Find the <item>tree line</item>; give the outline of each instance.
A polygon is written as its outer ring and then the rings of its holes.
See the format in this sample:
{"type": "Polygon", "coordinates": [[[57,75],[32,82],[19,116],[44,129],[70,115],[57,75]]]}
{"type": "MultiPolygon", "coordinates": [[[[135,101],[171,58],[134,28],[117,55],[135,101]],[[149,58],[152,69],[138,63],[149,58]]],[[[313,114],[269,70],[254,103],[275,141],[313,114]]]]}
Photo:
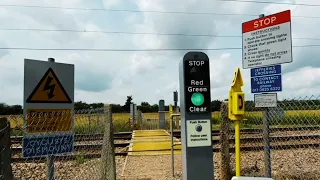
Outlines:
{"type": "MultiPolygon", "coordinates": [[[[111,104],[113,114],[114,113],[129,113],[130,111],[130,104],[133,103],[134,103],[132,97],[133,96],[127,96],[127,100],[125,101],[124,105],[116,104],[111,104]]],[[[151,113],[158,112],[159,108],[159,105],[157,104],[150,104],[147,102],[142,102],[139,104],[137,104],[137,109],[144,113],[150,112],[151,113]]],[[[80,101],[75,103],[75,110],[86,109],[88,109],[93,108],[91,109],[103,107],[103,103],[100,103],[88,104],[84,102],[80,101]]],[[[218,111],[220,110],[221,102],[222,101],[216,100],[215,100],[211,102],[212,107],[212,111],[218,111]]],[[[165,111],[169,111],[169,105],[165,105],[165,111]]]]}
{"type": "MultiPolygon", "coordinates": [[[[283,101],[278,101],[278,106],[284,110],[320,110],[320,100],[285,100],[283,101]]],[[[21,105],[8,105],[5,103],[0,103],[0,115],[15,115],[23,113],[23,109],[21,105]]],[[[132,96],[128,96],[124,104],[125,105],[116,104],[112,104],[112,112],[117,113],[130,113],[130,104],[134,102],[132,96]]],[[[74,110],[84,110],[100,108],[104,107],[104,103],[88,103],[80,101],[74,103],[74,110]]],[[[147,102],[142,102],[138,105],[137,103],[137,108],[144,113],[148,112],[153,113],[158,112],[159,107],[158,104],[150,104],[147,102]]],[[[255,108],[254,101],[245,101],[245,111],[261,111],[261,108],[255,108]]],[[[220,107],[222,102],[221,100],[213,100],[211,103],[211,110],[212,112],[216,111],[220,111],[220,107]]],[[[165,107],[165,111],[169,111],[169,107],[167,104],[165,107]]]]}

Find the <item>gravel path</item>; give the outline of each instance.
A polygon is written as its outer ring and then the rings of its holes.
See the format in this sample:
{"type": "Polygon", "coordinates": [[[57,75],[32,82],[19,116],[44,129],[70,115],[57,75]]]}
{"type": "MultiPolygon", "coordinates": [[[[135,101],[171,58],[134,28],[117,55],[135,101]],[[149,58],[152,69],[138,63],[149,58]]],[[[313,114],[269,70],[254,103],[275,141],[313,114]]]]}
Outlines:
{"type": "MultiPolygon", "coordinates": [[[[100,171],[99,163],[100,159],[95,159],[91,160],[87,160],[86,162],[82,163],[79,161],[59,162],[55,162],[55,179],[58,180],[94,180],[98,179],[100,171]]],[[[12,166],[14,176],[14,180],[46,180],[47,167],[45,163],[38,163],[13,163],[12,166]]],[[[117,175],[120,176],[121,170],[123,167],[125,161],[125,157],[121,157],[117,156],[116,161],[117,175]]]]}
{"type": "MultiPolygon", "coordinates": [[[[275,180],[287,180],[286,178],[293,180],[306,180],[310,179],[320,180],[320,149],[315,149],[310,148],[306,149],[276,150],[271,150],[272,168],[272,172],[275,180]]],[[[171,155],[163,155],[159,156],[128,156],[123,175],[122,172],[126,157],[122,157],[116,156],[117,170],[117,179],[125,180],[148,179],[162,180],[171,179],[171,155]]],[[[56,180],[93,180],[97,179],[100,172],[99,159],[86,160],[78,159],[79,160],[64,162],[55,162],[55,174],[56,180]]],[[[38,180],[42,179],[46,180],[46,163],[12,163],[14,176],[16,180],[38,180]]],[[[242,152],[241,158],[242,162],[242,175],[255,176],[263,176],[264,166],[264,158],[262,150],[253,152],[242,152]],[[256,162],[260,172],[250,172],[250,167],[254,166],[256,162]]],[[[305,135],[320,135],[320,130],[314,131],[286,131],[273,133],[269,134],[272,136],[305,135]]],[[[281,142],[271,142],[271,145],[282,144],[317,143],[320,139],[310,139],[308,140],[303,139],[299,140],[293,140],[281,142]]],[[[182,179],[181,174],[181,155],[175,155],[175,161],[176,179],[182,179]]],[[[215,179],[219,180],[220,162],[220,153],[214,153],[215,179]]],[[[257,141],[253,143],[242,143],[242,146],[263,145],[263,142],[257,141]]],[[[262,134],[241,134],[241,137],[262,137],[262,134]]],[[[100,153],[102,150],[84,150],[84,153],[100,153]]],[[[127,150],[127,148],[116,148],[116,152],[122,152],[127,150]]],[[[130,142],[127,140],[116,140],[117,143],[126,142],[130,142]]],[[[234,154],[231,154],[232,165],[234,166],[234,154]]],[[[91,144],[100,143],[102,141],[95,141],[91,144]]],[[[232,142],[229,147],[233,147],[232,142]]],[[[218,144],[213,147],[218,147],[218,144]]]]}
{"type": "MultiPolygon", "coordinates": [[[[272,166],[272,171],[275,180],[286,180],[287,177],[291,180],[302,180],[313,179],[317,180],[320,179],[320,149],[299,149],[297,150],[274,150],[271,152],[272,166]]],[[[123,176],[118,178],[122,180],[129,179],[149,178],[153,180],[162,180],[173,179],[171,176],[171,155],[164,155],[160,156],[129,156],[123,176]]],[[[264,168],[264,159],[263,152],[243,152],[241,156],[242,171],[241,175],[254,176],[263,176],[264,168]],[[254,166],[256,161],[260,172],[254,172],[249,168],[254,166]]],[[[219,166],[220,162],[220,153],[214,153],[215,180],[220,179],[220,168],[219,166]]],[[[174,179],[182,179],[181,174],[181,155],[175,155],[175,168],[177,177],[174,179]]],[[[231,154],[231,158],[233,170],[234,170],[234,154],[231,154]]]]}
{"type": "MultiPolygon", "coordinates": [[[[275,180],[286,180],[286,178],[293,180],[305,180],[312,179],[316,180],[320,179],[320,149],[310,149],[276,150],[271,150],[272,172],[275,177],[275,180]]],[[[171,179],[171,155],[162,155],[158,156],[128,156],[125,168],[122,175],[122,172],[126,157],[116,157],[117,171],[117,179],[124,180],[148,179],[163,180],[171,179]]],[[[78,159],[78,160],[66,162],[55,162],[55,174],[56,180],[93,180],[97,179],[100,172],[99,159],[86,160],[78,159]]],[[[46,180],[46,164],[34,162],[35,163],[12,163],[15,180],[46,180]]],[[[241,158],[242,170],[242,175],[253,176],[263,176],[264,168],[264,158],[262,150],[257,152],[242,152],[241,158]],[[249,168],[254,166],[256,162],[259,169],[259,172],[254,172],[249,168]]],[[[220,172],[220,153],[214,153],[215,179],[220,179],[219,170],[220,172]]],[[[176,179],[182,179],[181,174],[181,155],[175,155],[175,168],[177,176],[176,179]]],[[[234,170],[234,154],[231,154],[231,163],[234,170]]]]}

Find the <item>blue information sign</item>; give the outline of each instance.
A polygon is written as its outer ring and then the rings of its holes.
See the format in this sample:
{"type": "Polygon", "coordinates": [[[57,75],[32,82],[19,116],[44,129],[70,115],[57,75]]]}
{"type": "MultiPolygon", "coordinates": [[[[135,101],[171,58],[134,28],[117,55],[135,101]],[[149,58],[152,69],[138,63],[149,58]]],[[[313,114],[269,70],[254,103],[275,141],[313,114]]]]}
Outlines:
{"type": "Polygon", "coordinates": [[[270,75],[272,76],[267,76],[257,77],[251,78],[251,92],[254,93],[271,92],[282,91],[281,75],[270,75]]]}
{"type": "Polygon", "coordinates": [[[66,134],[64,135],[59,135],[43,137],[38,137],[30,138],[24,137],[23,140],[23,153],[22,153],[24,158],[29,157],[38,157],[48,155],[60,154],[64,153],[68,153],[72,152],[74,148],[73,144],[74,138],[73,134],[66,134]]]}
{"type": "Polygon", "coordinates": [[[251,93],[256,93],[273,92],[282,91],[282,86],[281,69],[281,65],[274,65],[276,66],[271,66],[251,69],[251,93]]]}
{"type": "Polygon", "coordinates": [[[273,66],[269,66],[267,67],[255,68],[251,69],[251,77],[264,76],[268,75],[281,74],[281,65],[277,65],[273,66]]]}

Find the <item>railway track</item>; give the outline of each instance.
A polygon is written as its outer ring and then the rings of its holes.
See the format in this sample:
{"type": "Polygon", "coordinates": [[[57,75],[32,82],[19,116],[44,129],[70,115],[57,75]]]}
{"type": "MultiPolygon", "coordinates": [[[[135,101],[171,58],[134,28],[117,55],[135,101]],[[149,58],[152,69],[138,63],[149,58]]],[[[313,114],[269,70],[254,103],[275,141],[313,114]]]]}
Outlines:
{"type": "MultiPolygon", "coordinates": [[[[308,148],[319,148],[320,146],[319,139],[320,141],[320,134],[316,134],[298,135],[274,135],[269,137],[270,142],[278,142],[275,144],[271,145],[270,149],[279,149],[283,150],[287,149],[308,148]],[[300,141],[293,144],[289,142],[291,144],[284,144],[288,141],[300,141]],[[286,142],[282,144],[276,144],[279,142],[286,142]],[[300,140],[305,140],[301,143],[300,140]]],[[[74,152],[87,151],[101,151],[102,147],[102,142],[96,142],[103,140],[103,134],[75,134],[75,139],[74,152]],[[91,144],[78,144],[82,142],[85,143],[93,143],[91,144]]],[[[243,136],[240,141],[242,144],[241,151],[259,151],[264,149],[264,147],[261,143],[263,144],[262,129],[242,129],[241,132],[243,136]]],[[[45,157],[24,158],[20,157],[22,152],[22,147],[11,147],[12,156],[12,162],[30,162],[35,161],[39,162],[46,161],[45,157]]],[[[129,140],[131,140],[132,132],[122,132],[118,133],[114,133],[114,141],[123,140],[128,142],[115,142],[115,148],[125,148],[130,145],[129,140]]],[[[297,127],[295,128],[273,128],[269,131],[272,133],[275,132],[290,131],[301,131],[306,132],[305,130],[308,128],[314,130],[320,130],[320,127],[297,127]]],[[[219,146],[220,140],[219,138],[220,134],[220,130],[212,130],[213,141],[213,152],[219,152],[220,150],[219,146]]],[[[55,160],[61,161],[72,160],[76,159],[80,155],[72,154],[67,155],[59,155],[55,156],[55,160]]],[[[87,159],[100,158],[102,154],[98,153],[90,153],[88,152],[80,156],[87,159]]],[[[21,144],[23,136],[11,136],[11,144],[21,144]]],[[[115,156],[126,156],[128,153],[128,151],[120,152],[115,151],[115,156]]],[[[181,139],[181,131],[174,131],[173,134],[176,138],[181,139]]],[[[229,143],[234,144],[235,140],[234,138],[229,138],[229,143]]],[[[230,147],[229,151],[234,153],[234,147],[230,147]]],[[[233,130],[231,129],[229,134],[233,134],[233,130]]]]}
{"type": "MultiPolygon", "coordinates": [[[[320,126],[306,126],[302,127],[286,127],[274,128],[270,128],[270,133],[281,131],[297,131],[316,130],[320,130],[320,126]]],[[[76,142],[81,141],[89,141],[102,140],[103,138],[103,134],[75,134],[74,137],[76,142]]],[[[114,137],[112,137],[116,140],[130,140],[132,136],[132,132],[116,132],[118,133],[114,133],[114,137]]],[[[246,128],[248,129],[241,129],[240,133],[245,134],[255,134],[262,133],[263,129],[254,128],[256,129],[250,128],[246,128]]],[[[22,141],[23,136],[11,136],[11,142],[14,143],[21,143],[22,141]]],[[[177,138],[181,138],[181,132],[179,131],[173,131],[173,135],[177,138]]],[[[220,130],[212,130],[212,136],[220,136],[220,130]]],[[[228,131],[232,134],[235,130],[231,129],[228,131]]]]}
{"type": "MultiPolygon", "coordinates": [[[[83,141],[91,141],[102,140],[103,138],[103,134],[76,134],[74,135],[74,139],[76,142],[83,141]]],[[[116,140],[130,140],[132,136],[132,132],[123,132],[119,133],[114,133],[114,137],[112,137],[116,140]]],[[[10,139],[11,139],[11,143],[14,144],[22,143],[23,136],[11,136],[10,139]]]]}
{"type": "MultiPolygon", "coordinates": [[[[320,148],[320,144],[318,143],[304,143],[304,144],[284,145],[272,145],[271,144],[270,149],[275,150],[284,150],[302,148],[320,148]]],[[[37,162],[46,162],[46,157],[38,157],[26,158],[22,158],[18,157],[20,158],[12,158],[12,162],[19,163],[32,162],[36,161],[37,162]]],[[[77,159],[79,155],[75,155],[71,154],[72,155],[56,155],[55,157],[55,161],[64,161],[75,160],[77,159]]],[[[245,146],[240,148],[242,152],[249,151],[260,151],[264,149],[264,146],[245,146]]],[[[93,154],[88,154],[80,155],[84,158],[87,159],[91,159],[100,158],[102,154],[98,153],[91,153],[93,154]]],[[[129,152],[130,151],[125,151],[127,152],[115,152],[115,156],[127,156],[129,152]]],[[[220,148],[212,148],[213,152],[220,152],[220,148]]],[[[235,152],[235,148],[231,147],[233,148],[229,148],[229,152],[233,153],[235,152]]]]}
{"type": "MultiPolygon", "coordinates": [[[[320,126],[300,126],[298,127],[272,127],[271,126],[270,131],[289,131],[287,130],[294,131],[302,131],[308,129],[320,130],[320,126]]],[[[260,132],[263,130],[260,128],[243,128],[242,127],[241,132],[260,132]]],[[[132,132],[130,131],[128,132],[117,132],[113,134],[128,134],[128,133],[132,134],[132,132]]],[[[15,127],[17,128],[11,128],[11,130],[19,130],[23,131],[24,130],[20,127],[15,127]]],[[[212,130],[212,132],[214,132],[218,133],[220,131],[218,130],[212,130]]],[[[235,131],[232,129],[230,129],[231,132],[235,131]]],[[[177,132],[181,132],[179,131],[174,131],[177,132]]]]}
{"type": "MultiPolygon", "coordinates": [[[[280,142],[296,140],[313,140],[320,139],[320,135],[294,135],[292,136],[270,136],[269,138],[270,142],[280,142]]],[[[101,150],[102,148],[102,144],[100,141],[99,143],[91,144],[80,144],[74,145],[74,151],[79,151],[88,150],[86,151],[93,150],[101,150]]],[[[259,143],[263,142],[263,137],[244,137],[246,138],[241,138],[240,141],[242,143],[259,143]]],[[[124,142],[120,143],[114,143],[116,149],[117,148],[123,148],[128,146],[131,144],[128,142],[124,142]]],[[[22,147],[11,147],[11,150],[12,154],[20,154],[22,151],[22,147]]],[[[213,145],[216,145],[220,143],[220,139],[214,139],[214,137],[212,141],[213,145]]],[[[229,138],[229,143],[233,143],[235,142],[235,138],[229,138]]]]}

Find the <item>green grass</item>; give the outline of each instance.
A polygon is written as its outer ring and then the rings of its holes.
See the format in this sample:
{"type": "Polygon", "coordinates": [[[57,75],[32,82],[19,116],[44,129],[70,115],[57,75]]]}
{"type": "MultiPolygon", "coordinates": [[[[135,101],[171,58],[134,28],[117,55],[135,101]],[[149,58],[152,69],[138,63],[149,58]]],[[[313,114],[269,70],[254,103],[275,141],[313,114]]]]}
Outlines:
{"type": "Polygon", "coordinates": [[[79,164],[83,164],[84,163],[88,160],[87,159],[86,160],[82,154],[77,154],[79,155],[76,155],[75,161],[79,164]]]}
{"type": "MultiPolygon", "coordinates": [[[[273,111],[270,113],[272,117],[270,123],[270,127],[287,127],[310,126],[320,126],[320,110],[299,110],[293,111],[284,111],[284,117],[274,117],[273,111]]],[[[104,125],[106,116],[103,114],[94,114],[90,116],[85,114],[83,115],[77,115],[75,119],[75,134],[95,134],[104,132],[104,125]]],[[[263,112],[259,111],[257,112],[246,112],[244,119],[240,123],[240,128],[263,128],[263,112]]],[[[129,121],[130,115],[129,113],[113,113],[112,116],[113,124],[114,128],[114,132],[119,132],[132,131],[131,125],[129,121]]],[[[145,123],[143,127],[147,129],[157,128],[158,118],[158,113],[144,113],[143,115],[145,119],[152,119],[147,123],[145,123]]],[[[220,129],[221,119],[221,112],[212,112],[212,125],[213,129],[220,129]]],[[[9,116],[10,123],[12,128],[18,126],[22,126],[23,120],[21,116],[9,116]]],[[[10,135],[22,136],[23,132],[20,130],[12,130],[10,135]]],[[[170,129],[169,113],[166,113],[167,126],[166,129],[170,129]]],[[[234,128],[233,122],[234,121],[230,121],[230,128],[234,128]]],[[[177,119],[181,119],[178,116],[177,119]]]]}

